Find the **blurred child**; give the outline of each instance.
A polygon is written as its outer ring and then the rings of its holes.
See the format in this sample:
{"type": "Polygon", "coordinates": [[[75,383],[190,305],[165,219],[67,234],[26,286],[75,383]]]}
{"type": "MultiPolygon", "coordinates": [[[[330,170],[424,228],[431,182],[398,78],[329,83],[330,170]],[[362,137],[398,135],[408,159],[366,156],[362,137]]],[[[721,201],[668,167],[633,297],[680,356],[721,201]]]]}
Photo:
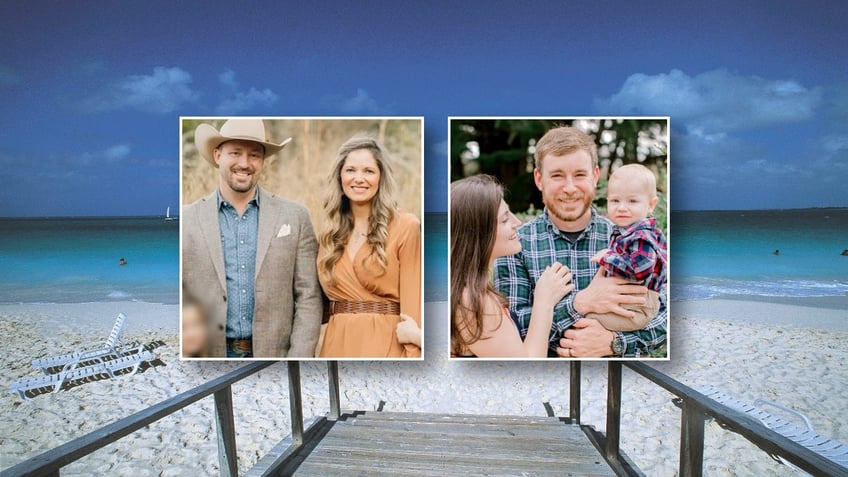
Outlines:
{"type": "Polygon", "coordinates": [[[205,314],[201,306],[195,300],[188,296],[184,296],[182,311],[181,331],[182,349],[182,356],[188,358],[207,357],[207,348],[208,326],[205,314]]]}

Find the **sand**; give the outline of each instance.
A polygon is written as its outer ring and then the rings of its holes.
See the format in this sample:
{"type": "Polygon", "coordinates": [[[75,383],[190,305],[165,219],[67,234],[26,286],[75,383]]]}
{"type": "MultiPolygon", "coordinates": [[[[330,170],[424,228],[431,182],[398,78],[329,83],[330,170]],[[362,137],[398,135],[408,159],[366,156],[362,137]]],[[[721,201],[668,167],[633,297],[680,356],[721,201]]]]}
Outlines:
{"type": "Polygon", "coordinates": [[[685,316],[702,320],[716,320],[744,324],[757,324],[761,325],[848,332],[848,296],[810,297],[746,297],[737,296],[721,299],[672,302],[671,308],[673,316],[685,316]]]}
{"type": "MultiPolygon", "coordinates": [[[[165,344],[154,349],[161,363],[131,377],[92,382],[23,402],[9,392],[0,396],[0,468],[7,467],[236,368],[239,363],[178,361],[177,307],[133,302],[86,305],[0,305],[0,329],[4,337],[0,371],[0,383],[7,384],[22,376],[34,374],[31,359],[106,335],[118,311],[124,311],[129,317],[125,338],[165,344]]],[[[729,300],[712,300],[672,306],[672,362],[654,362],[656,368],[693,387],[710,384],[722,388],[746,401],[762,396],[806,412],[819,432],[848,442],[848,373],[840,362],[848,353],[848,331],[797,327],[798,305],[729,300]],[[746,314],[765,306],[772,323],[767,326],[734,320],[742,305],[746,314]]],[[[568,415],[568,364],[560,361],[530,362],[447,362],[447,303],[426,303],[425,362],[343,362],[340,369],[343,409],[373,410],[382,399],[386,410],[494,414],[545,415],[542,402],[549,401],[558,415],[568,415]]],[[[217,449],[210,397],[131,435],[63,469],[62,475],[217,475],[217,449]]],[[[678,466],[680,414],[668,394],[625,368],[622,413],[622,448],[647,475],[675,475],[678,466]]],[[[244,472],[290,432],[286,368],[281,362],[233,386],[240,474],[244,472]]],[[[706,429],[705,475],[780,475],[792,472],[746,441],[710,422],[706,429]]],[[[583,365],[583,423],[605,429],[606,363],[594,362],[583,365]]],[[[328,412],[326,364],[308,361],[302,365],[304,415],[308,417],[328,412]]],[[[845,311],[832,308],[801,306],[807,325],[816,317],[828,315],[824,323],[834,323],[845,311]]]]}

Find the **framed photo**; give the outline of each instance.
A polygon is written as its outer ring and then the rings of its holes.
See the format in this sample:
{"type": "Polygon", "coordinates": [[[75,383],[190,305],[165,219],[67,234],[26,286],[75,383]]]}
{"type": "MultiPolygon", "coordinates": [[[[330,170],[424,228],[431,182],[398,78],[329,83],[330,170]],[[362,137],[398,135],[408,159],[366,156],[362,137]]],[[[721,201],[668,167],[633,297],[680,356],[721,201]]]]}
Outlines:
{"type": "Polygon", "coordinates": [[[669,117],[498,117],[449,117],[450,170],[449,205],[450,344],[451,358],[538,359],[553,357],[576,359],[668,359],[668,277],[669,117]]]}
{"type": "Polygon", "coordinates": [[[423,323],[422,218],[423,208],[423,119],[419,117],[272,117],[201,118],[185,117],[181,119],[181,285],[181,354],[182,358],[245,359],[422,359],[423,323]]]}

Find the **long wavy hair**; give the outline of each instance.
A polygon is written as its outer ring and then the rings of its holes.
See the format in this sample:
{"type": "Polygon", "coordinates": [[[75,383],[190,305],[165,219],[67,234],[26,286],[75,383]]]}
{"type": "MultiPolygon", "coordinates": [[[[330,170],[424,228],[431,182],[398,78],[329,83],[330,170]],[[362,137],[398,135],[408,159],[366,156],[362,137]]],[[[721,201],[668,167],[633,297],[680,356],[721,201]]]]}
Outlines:
{"type": "Polygon", "coordinates": [[[450,227],[451,345],[453,355],[461,355],[472,344],[480,340],[483,332],[484,306],[487,298],[495,297],[501,304],[508,303],[506,299],[495,290],[491,284],[489,266],[496,238],[497,216],[503,193],[502,187],[494,177],[487,175],[476,175],[452,182],[450,194],[450,227]]]}
{"type": "Polygon", "coordinates": [[[378,269],[372,271],[378,276],[384,274],[388,263],[386,244],[388,237],[388,228],[395,215],[396,203],[394,192],[396,187],[391,166],[383,147],[374,138],[358,136],[347,140],[340,148],[328,181],[332,186],[328,188],[323,204],[325,220],[323,229],[319,236],[319,244],[322,250],[329,250],[318,260],[318,273],[324,282],[331,285],[335,283],[333,272],[335,264],[343,257],[344,251],[353,230],[354,220],[349,199],[344,195],[341,180],[341,172],[348,156],[352,151],[365,149],[371,152],[377,164],[380,174],[377,194],[372,198],[367,241],[371,248],[371,253],[363,259],[363,266],[369,270],[368,261],[372,257],[378,269]]]}

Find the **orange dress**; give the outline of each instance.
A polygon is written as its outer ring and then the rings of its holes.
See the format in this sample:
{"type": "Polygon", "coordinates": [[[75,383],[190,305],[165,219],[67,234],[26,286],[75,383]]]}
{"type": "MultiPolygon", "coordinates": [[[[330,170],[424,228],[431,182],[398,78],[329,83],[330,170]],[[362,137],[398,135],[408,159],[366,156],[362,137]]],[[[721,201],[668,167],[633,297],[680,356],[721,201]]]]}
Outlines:
{"type": "MultiPolygon", "coordinates": [[[[374,258],[370,257],[371,247],[367,243],[361,246],[352,261],[347,250],[335,265],[333,272],[335,283],[330,285],[321,280],[321,286],[330,301],[376,302],[399,302],[401,312],[410,316],[421,326],[421,223],[413,214],[398,211],[389,226],[386,246],[387,266],[385,273],[378,276],[379,268],[374,258]]],[[[410,344],[401,345],[397,340],[396,327],[400,320],[399,315],[368,313],[337,313],[330,317],[319,357],[335,357],[362,358],[420,357],[422,352],[418,346],[410,344]]],[[[322,248],[318,254],[320,258],[330,251],[322,248]]]]}

